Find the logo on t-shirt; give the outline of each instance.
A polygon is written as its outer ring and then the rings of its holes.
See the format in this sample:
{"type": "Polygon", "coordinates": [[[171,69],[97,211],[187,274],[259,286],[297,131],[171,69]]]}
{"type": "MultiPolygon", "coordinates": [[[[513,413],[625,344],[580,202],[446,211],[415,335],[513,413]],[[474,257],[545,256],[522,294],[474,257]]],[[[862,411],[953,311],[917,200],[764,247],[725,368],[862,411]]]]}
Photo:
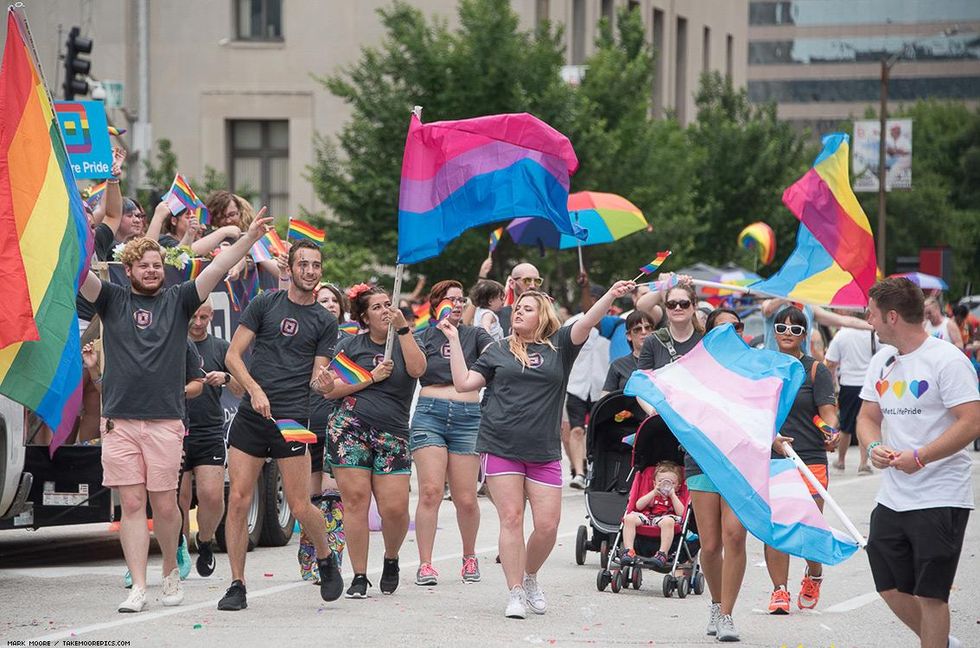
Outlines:
{"type": "Polygon", "coordinates": [[[373,358],[373,362],[375,367],[383,363],[384,361],[384,355],[382,354],[376,354],[373,358]]]}
{"type": "Polygon", "coordinates": [[[298,332],[299,324],[294,318],[285,318],[281,321],[280,328],[281,334],[285,336],[295,336],[298,332]]]}
{"type": "Polygon", "coordinates": [[[144,309],[139,309],[134,312],[134,318],[136,325],[139,329],[147,329],[152,323],[153,313],[144,309]]]}
{"type": "Polygon", "coordinates": [[[536,368],[540,367],[543,363],[543,356],[538,353],[528,353],[529,366],[531,368],[536,368]]]}
{"type": "Polygon", "coordinates": [[[441,347],[440,353],[443,358],[450,359],[450,345],[447,343],[441,347]]]}
{"type": "Polygon", "coordinates": [[[925,380],[899,381],[877,380],[875,386],[880,398],[884,396],[889,390],[899,399],[903,399],[907,394],[911,397],[918,399],[929,389],[929,383],[925,380]]]}

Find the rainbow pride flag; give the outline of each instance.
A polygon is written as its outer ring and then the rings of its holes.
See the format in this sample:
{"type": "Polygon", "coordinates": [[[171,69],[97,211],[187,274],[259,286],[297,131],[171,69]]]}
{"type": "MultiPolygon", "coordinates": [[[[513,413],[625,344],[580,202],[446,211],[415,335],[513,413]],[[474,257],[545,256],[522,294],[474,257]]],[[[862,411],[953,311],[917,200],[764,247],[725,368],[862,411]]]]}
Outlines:
{"type": "Polygon", "coordinates": [[[489,239],[489,254],[493,253],[499,244],[499,243],[502,238],[505,227],[500,227],[490,232],[489,239]]]}
{"type": "Polygon", "coordinates": [[[516,217],[531,216],[551,220],[559,231],[585,239],[587,231],[573,224],[568,213],[569,178],[577,169],[578,161],[569,139],[547,124],[527,113],[488,116],[456,121],[442,121],[423,125],[416,114],[412,116],[405,145],[399,199],[398,262],[403,264],[419,262],[436,256],[452,241],[469,228],[516,217]]]}
{"type": "Polygon", "coordinates": [[[186,279],[184,280],[194,280],[199,276],[201,272],[209,263],[209,259],[203,258],[191,258],[185,266],[184,271],[186,279]]]}
{"type": "Polygon", "coordinates": [[[100,204],[105,194],[107,184],[104,180],[102,183],[96,184],[88,188],[83,197],[88,205],[94,209],[96,207],[100,204]]]}
{"type": "Polygon", "coordinates": [[[290,218],[288,223],[287,240],[298,240],[307,239],[319,245],[323,244],[325,240],[325,230],[317,228],[301,220],[290,218]]]}
{"type": "Polygon", "coordinates": [[[92,251],[90,231],[60,129],[38,65],[33,56],[33,44],[21,9],[8,8],[6,39],[0,76],[0,293],[5,307],[0,310],[0,393],[36,412],[55,433],[48,451],[53,455],[71,431],[81,403],[82,366],[75,299],[81,280],[87,273],[92,251]]]}
{"type": "Polygon", "coordinates": [[[436,309],[436,320],[440,322],[448,317],[451,313],[455,305],[454,302],[448,299],[440,301],[436,309]]]}
{"type": "Polygon", "coordinates": [[[316,444],[316,435],[308,429],[293,419],[277,419],[275,423],[283,437],[286,441],[307,444],[316,444]]]}
{"type": "Polygon", "coordinates": [[[283,242],[275,230],[270,229],[266,234],[255,243],[250,250],[250,254],[256,263],[264,261],[273,260],[277,255],[286,256],[288,252],[283,242]]]}
{"type": "Polygon", "coordinates": [[[635,371],[626,385],[625,394],[642,398],[656,409],[665,424],[723,495],[746,529],[766,544],[785,553],[829,565],[841,563],[856,552],[858,545],[852,538],[831,528],[809,493],[802,475],[789,458],[770,460],[772,440],[789,413],[806,373],[796,359],[779,352],[749,348],[731,326],[721,326],[708,333],[700,343],[676,362],[655,371],[635,371]]]}
{"type": "Polygon", "coordinates": [[[360,326],[356,322],[352,321],[347,321],[339,324],[339,331],[351,335],[355,335],[359,334],[360,330],[360,326]]]}
{"type": "Polygon", "coordinates": [[[327,367],[334,372],[340,380],[347,384],[354,385],[372,380],[372,376],[370,372],[357,364],[341,350],[327,367]]]}
{"type": "Polygon", "coordinates": [[[668,257],[672,254],[670,250],[666,250],[657,253],[657,256],[649,263],[639,268],[639,271],[643,274],[650,274],[654,272],[665,262],[668,257]]]}

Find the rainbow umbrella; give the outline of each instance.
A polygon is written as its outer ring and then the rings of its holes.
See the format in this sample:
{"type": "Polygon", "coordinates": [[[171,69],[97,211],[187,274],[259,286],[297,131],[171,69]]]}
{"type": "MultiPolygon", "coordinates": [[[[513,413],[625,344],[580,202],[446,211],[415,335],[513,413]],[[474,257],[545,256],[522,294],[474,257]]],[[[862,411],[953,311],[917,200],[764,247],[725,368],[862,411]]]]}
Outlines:
{"type": "Polygon", "coordinates": [[[940,290],[944,291],[948,290],[948,285],[942,278],[929,274],[918,272],[912,272],[908,273],[902,273],[890,275],[890,278],[903,277],[908,279],[924,290],[940,290]]]}
{"type": "Polygon", "coordinates": [[[588,237],[584,240],[560,233],[549,220],[526,217],[513,219],[507,227],[508,233],[517,244],[560,249],[570,249],[586,246],[610,243],[647,228],[648,224],[640,209],[624,198],[615,194],[585,191],[569,195],[568,208],[573,222],[588,230],[588,237]]]}

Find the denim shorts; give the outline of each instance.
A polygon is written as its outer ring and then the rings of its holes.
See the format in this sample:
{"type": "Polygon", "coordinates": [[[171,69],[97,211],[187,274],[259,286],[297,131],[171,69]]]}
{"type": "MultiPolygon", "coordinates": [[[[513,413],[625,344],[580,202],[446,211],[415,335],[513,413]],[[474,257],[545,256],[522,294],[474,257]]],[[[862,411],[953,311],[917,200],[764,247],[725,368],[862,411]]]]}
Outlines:
{"type": "Polygon", "coordinates": [[[475,447],[481,418],[480,403],[470,403],[427,397],[419,397],[411,424],[410,443],[411,452],[429,446],[445,447],[451,454],[476,455],[475,447]]]}

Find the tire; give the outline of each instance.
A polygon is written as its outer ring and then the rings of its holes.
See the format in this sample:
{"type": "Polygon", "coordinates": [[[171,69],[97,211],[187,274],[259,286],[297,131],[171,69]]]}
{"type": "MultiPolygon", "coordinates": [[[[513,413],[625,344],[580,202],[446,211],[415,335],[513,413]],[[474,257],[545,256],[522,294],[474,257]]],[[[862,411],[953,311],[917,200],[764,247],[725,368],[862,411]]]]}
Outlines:
{"type": "Polygon", "coordinates": [[[642,583],[642,571],[640,567],[636,566],[632,567],[631,579],[631,583],[634,590],[640,590],[642,583]]]}
{"type": "Polygon", "coordinates": [[[687,577],[682,577],[677,583],[677,589],[678,597],[682,599],[686,598],[686,597],[690,591],[690,581],[687,577]]]}
{"type": "MultiPolygon", "coordinates": [[[[261,484],[257,482],[254,488],[252,501],[246,517],[248,536],[247,551],[251,551],[258,545],[264,521],[265,503],[264,504],[265,492],[260,486],[261,484]]],[[[225,513],[215,532],[215,538],[218,549],[223,552],[227,551],[225,535],[225,517],[227,513],[227,505],[228,493],[226,484],[225,498],[226,502],[225,513]]]]}
{"type": "Polygon", "coordinates": [[[587,549],[586,547],[588,530],[586,526],[582,525],[578,527],[575,548],[575,561],[577,565],[584,565],[587,549]]]}
{"type": "Polygon", "coordinates": [[[611,591],[614,593],[619,593],[623,586],[623,576],[621,570],[615,570],[612,572],[611,587],[611,591]]]}
{"type": "Polygon", "coordinates": [[[260,486],[265,493],[264,502],[265,507],[259,542],[261,546],[279,547],[287,545],[294,533],[295,521],[286,498],[281,475],[275,461],[266,463],[260,479],[260,486]]]}
{"type": "Polygon", "coordinates": [[[596,584],[598,591],[603,592],[610,585],[611,581],[611,573],[604,569],[600,569],[597,574],[596,580],[596,584]]]}
{"type": "Polygon", "coordinates": [[[671,598],[675,583],[674,582],[674,577],[669,574],[663,577],[662,586],[662,591],[665,598],[671,598]]]}
{"type": "Polygon", "coordinates": [[[603,569],[607,569],[609,561],[609,545],[607,540],[603,540],[600,545],[599,554],[600,552],[600,564],[603,569]]]}
{"type": "Polygon", "coordinates": [[[705,587],[705,583],[704,576],[702,572],[698,571],[695,576],[693,586],[693,592],[697,595],[702,595],[704,591],[705,587]]]}

